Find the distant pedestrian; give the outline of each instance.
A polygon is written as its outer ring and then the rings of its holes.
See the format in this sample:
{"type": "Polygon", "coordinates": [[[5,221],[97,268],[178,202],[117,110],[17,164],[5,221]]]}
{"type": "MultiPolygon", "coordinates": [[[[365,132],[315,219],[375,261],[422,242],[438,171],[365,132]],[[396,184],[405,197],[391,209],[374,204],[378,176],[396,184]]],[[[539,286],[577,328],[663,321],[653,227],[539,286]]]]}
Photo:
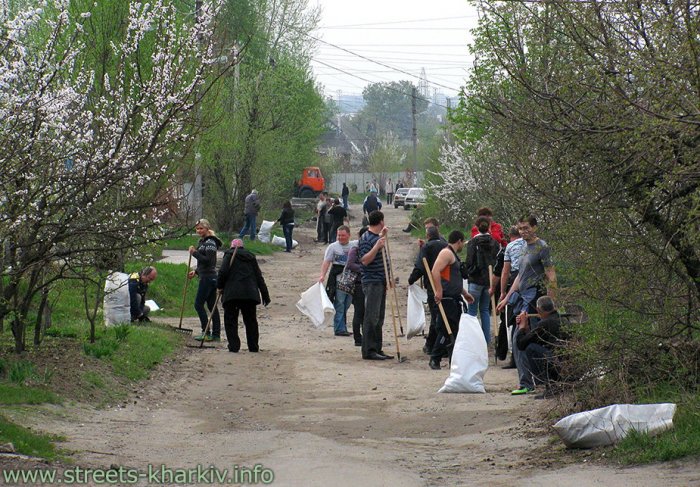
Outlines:
{"type": "Polygon", "coordinates": [[[295,225],[294,216],[294,211],[291,205],[291,201],[286,201],[283,205],[282,212],[279,219],[276,221],[279,221],[282,228],[285,239],[286,248],[285,252],[291,252],[293,241],[292,237],[293,231],[295,225]]]}
{"type": "Polygon", "coordinates": [[[348,221],[348,216],[347,211],[341,204],[339,199],[335,199],[332,207],[328,210],[327,214],[331,216],[331,228],[329,234],[329,239],[330,243],[335,242],[337,237],[336,233],[339,228],[344,225],[347,225],[348,221]]]}
{"type": "Polygon", "coordinates": [[[196,274],[200,280],[194,306],[199,318],[202,331],[201,335],[194,339],[199,340],[209,340],[220,341],[221,328],[220,323],[220,316],[218,310],[215,306],[216,302],[216,273],[217,251],[222,245],[221,240],[217,237],[208,220],[200,219],[195,226],[195,230],[200,239],[196,247],[190,245],[189,254],[197,260],[196,270],[190,271],[187,276],[191,280],[196,274]],[[209,319],[205,305],[211,314],[212,328],[205,334],[206,327],[209,319]]]}
{"type": "Polygon", "coordinates": [[[388,205],[392,203],[392,202],[394,191],[393,183],[391,178],[388,178],[385,185],[386,201],[388,205]]]}
{"type": "Polygon", "coordinates": [[[243,238],[248,232],[251,240],[255,240],[256,230],[256,218],[261,206],[257,191],[254,188],[249,195],[245,197],[244,212],[245,223],[239,234],[239,238],[243,238]]]}
{"type": "Polygon", "coordinates": [[[343,184],[341,195],[343,202],[343,206],[346,210],[349,209],[348,199],[349,197],[349,189],[345,182],[343,184]]]}

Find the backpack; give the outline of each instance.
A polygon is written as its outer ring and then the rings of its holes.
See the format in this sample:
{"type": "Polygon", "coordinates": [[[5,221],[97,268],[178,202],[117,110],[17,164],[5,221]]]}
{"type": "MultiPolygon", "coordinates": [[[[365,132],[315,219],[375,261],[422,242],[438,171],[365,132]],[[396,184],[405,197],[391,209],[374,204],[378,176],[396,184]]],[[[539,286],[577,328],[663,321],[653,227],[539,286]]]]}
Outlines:
{"type": "Polygon", "coordinates": [[[375,195],[371,195],[367,197],[366,203],[366,207],[367,213],[369,213],[373,211],[378,210],[378,201],[376,196],[375,195]]]}
{"type": "Polygon", "coordinates": [[[475,256],[469,259],[464,274],[466,274],[468,279],[478,276],[488,275],[488,267],[496,265],[496,256],[499,248],[497,242],[489,235],[477,235],[475,238],[474,252],[475,256]]]}

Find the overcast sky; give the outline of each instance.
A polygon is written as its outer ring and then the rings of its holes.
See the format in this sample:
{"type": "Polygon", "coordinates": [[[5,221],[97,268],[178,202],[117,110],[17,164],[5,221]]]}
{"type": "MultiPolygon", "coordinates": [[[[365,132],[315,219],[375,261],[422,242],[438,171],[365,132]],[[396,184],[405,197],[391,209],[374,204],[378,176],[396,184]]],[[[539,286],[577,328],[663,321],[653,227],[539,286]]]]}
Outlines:
{"type": "Polygon", "coordinates": [[[337,98],[339,89],[344,94],[361,94],[363,87],[372,82],[410,80],[418,85],[422,67],[425,71],[432,91],[433,87],[448,96],[455,96],[467,75],[472,62],[466,45],[471,41],[469,30],[477,24],[477,10],[465,0],[310,0],[309,5],[319,5],[322,9],[320,26],[313,34],[321,39],[312,65],[318,82],[323,85],[326,96],[337,98]],[[362,59],[354,53],[386,65],[386,66],[362,59]]]}

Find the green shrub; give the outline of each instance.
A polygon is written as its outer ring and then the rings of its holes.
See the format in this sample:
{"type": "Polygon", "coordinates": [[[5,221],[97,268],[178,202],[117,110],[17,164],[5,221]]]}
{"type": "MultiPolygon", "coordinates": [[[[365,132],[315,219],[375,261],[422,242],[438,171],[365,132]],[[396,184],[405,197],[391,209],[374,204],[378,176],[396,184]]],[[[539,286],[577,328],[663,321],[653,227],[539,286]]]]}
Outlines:
{"type": "Polygon", "coordinates": [[[118,342],[110,337],[101,337],[94,342],[96,343],[91,343],[87,342],[83,344],[83,349],[85,354],[99,359],[111,357],[119,347],[118,342]]]}
{"type": "Polygon", "coordinates": [[[22,385],[31,379],[36,378],[35,367],[32,362],[25,360],[21,360],[11,363],[9,370],[9,378],[11,382],[18,385],[22,385]]]}
{"type": "Polygon", "coordinates": [[[131,331],[131,325],[126,324],[122,324],[112,328],[115,335],[116,340],[119,342],[126,340],[131,331]]]}

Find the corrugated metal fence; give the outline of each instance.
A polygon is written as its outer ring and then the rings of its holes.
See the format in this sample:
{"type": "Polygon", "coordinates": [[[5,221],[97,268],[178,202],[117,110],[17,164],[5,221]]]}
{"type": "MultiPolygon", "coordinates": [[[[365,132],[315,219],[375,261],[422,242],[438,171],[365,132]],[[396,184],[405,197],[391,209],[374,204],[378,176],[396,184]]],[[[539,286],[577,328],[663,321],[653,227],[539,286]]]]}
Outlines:
{"type": "Polygon", "coordinates": [[[326,177],[326,188],[331,193],[340,194],[344,181],[352,190],[353,184],[356,185],[358,192],[364,192],[367,187],[372,181],[376,181],[379,190],[383,195],[386,179],[390,178],[394,187],[399,180],[403,180],[406,187],[421,186],[423,179],[423,171],[407,173],[403,171],[382,174],[383,178],[378,175],[367,172],[345,173],[336,173],[331,176],[330,181],[326,177]],[[415,174],[415,181],[412,180],[415,174]]]}

